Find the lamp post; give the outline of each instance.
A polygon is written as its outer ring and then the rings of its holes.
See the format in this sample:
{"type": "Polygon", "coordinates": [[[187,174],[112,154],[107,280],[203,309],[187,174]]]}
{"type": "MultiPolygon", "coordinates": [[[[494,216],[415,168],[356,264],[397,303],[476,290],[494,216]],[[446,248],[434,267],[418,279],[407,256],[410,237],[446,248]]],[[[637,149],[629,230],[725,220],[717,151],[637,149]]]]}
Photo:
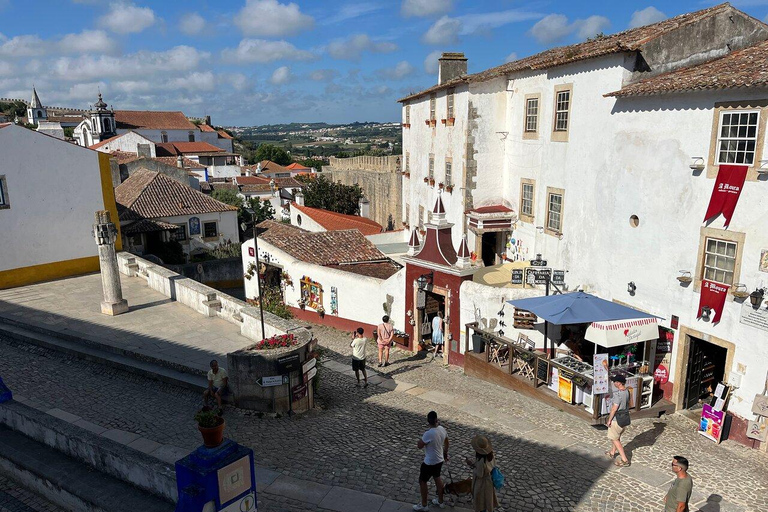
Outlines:
{"type": "Polygon", "coordinates": [[[254,244],[254,254],[256,265],[257,288],[258,292],[261,328],[261,333],[262,339],[266,337],[263,310],[263,298],[261,285],[260,268],[258,244],[258,235],[256,213],[254,209],[248,208],[244,208],[252,217],[252,225],[254,244]]]}

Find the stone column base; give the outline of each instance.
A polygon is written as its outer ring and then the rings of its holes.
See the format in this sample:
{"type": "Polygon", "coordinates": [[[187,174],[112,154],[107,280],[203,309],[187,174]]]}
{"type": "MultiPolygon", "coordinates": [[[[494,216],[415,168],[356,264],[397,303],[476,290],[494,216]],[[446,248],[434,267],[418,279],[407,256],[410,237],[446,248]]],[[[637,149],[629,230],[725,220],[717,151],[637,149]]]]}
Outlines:
{"type": "Polygon", "coordinates": [[[102,314],[114,316],[127,312],[129,309],[127,302],[128,301],[124,299],[119,302],[115,303],[101,302],[101,310],[102,314]]]}

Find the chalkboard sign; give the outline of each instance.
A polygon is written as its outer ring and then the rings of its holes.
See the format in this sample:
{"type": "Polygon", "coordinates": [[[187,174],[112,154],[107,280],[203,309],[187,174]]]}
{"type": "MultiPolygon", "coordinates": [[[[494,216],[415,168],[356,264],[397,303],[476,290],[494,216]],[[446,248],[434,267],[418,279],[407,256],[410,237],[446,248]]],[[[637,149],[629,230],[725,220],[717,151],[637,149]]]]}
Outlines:
{"type": "Polygon", "coordinates": [[[542,381],[547,384],[549,383],[549,365],[547,359],[541,358],[537,358],[537,376],[538,380],[542,381]]]}
{"type": "Polygon", "coordinates": [[[555,284],[560,285],[564,285],[565,283],[565,271],[561,270],[554,270],[552,274],[552,283],[555,284]]]}
{"type": "Polygon", "coordinates": [[[547,268],[540,269],[534,268],[525,268],[525,282],[528,284],[546,284],[548,278],[551,274],[551,269],[547,268]]]}
{"type": "Polygon", "coordinates": [[[511,283],[520,285],[523,284],[523,270],[521,269],[512,269],[511,272],[511,283]]]}
{"type": "Polygon", "coordinates": [[[299,361],[299,354],[295,353],[277,358],[278,369],[282,373],[287,371],[291,371],[299,369],[301,365],[299,361]]]}

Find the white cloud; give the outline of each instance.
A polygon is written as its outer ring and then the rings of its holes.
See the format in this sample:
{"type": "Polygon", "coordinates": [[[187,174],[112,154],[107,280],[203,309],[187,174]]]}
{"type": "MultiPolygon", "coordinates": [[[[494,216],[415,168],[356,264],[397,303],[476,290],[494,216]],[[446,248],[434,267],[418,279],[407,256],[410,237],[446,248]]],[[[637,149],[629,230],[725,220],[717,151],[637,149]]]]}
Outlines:
{"type": "Polygon", "coordinates": [[[424,61],[424,66],[425,72],[432,75],[437,75],[439,68],[439,62],[438,60],[441,55],[441,50],[436,50],[427,55],[424,61]]]}
{"type": "Polygon", "coordinates": [[[629,23],[629,28],[634,28],[650,24],[661,21],[667,18],[668,16],[653,6],[648,7],[634,12],[629,23]]]}
{"type": "Polygon", "coordinates": [[[330,81],[334,79],[338,75],[338,71],[331,69],[317,69],[319,70],[314,70],[309,74],[309,78],[314,81],[330,81]]]}
{"type": "Polygon", "coordinates": [[[117,52],[118,48],[116,42],[110,38],[104,30],[84,30],[80,33],[76,34],[68,34],[63,37],[59,43],[61,53],[86,53],[113,54],[117,52]]]}
{"type": "Polygon", "coordinates": [[[358,2],[342,6],[336,13],[323,20],[322,23],[327,24],[331,24],[343,22],[358,18],[377,11],[384,9],[384,5],[371,2],[358,2]]]}
{"type": "Polygon", "coordinates": [[[358,60],[363,52],[382,53],[388,53],[396,50],[398,46],[390,42],[380,42],[374,41],[366,34],[355,34],[346,39],[339,39],[332,41],[328,44],[327,50],[331,57],[341,60],[358,60]]]}
{"type": "Polygon", "coordinates": [[[292,80],[292,76],[289,67],[283,66],[276,69],[271,76],[270,83],[277,85],[282,85],[288,83],[292,80]]]}
{"type": "Polygon", "coordinates": [[[185,34],[192,36],[201,34],[204,31],[206,23],[204,18],[195,12],[184,14],[179,22],[179,30],[185,34]]]}
{"type": "Polygon", "coordinates": [[[111,4],[109,12],[102,16],[99,20],[100,25],[116,33],[123,34],[138,33],[153,25],[157,20],[153,10],[147,7],[139,7],[132,3],[128,2],[116,2],[111,4]]]}
{"type": "Polygon", "coordinates": [[[5,39],[0,46],[0,55],[11,57],[32,57],[45,55],[49,50],[49,45],[36,35],[23,35],[17,36],[10,39],[5,39]]]}
{"type": "Polygon", "coordinates": [[[443,16],[432,25],[422,37],[422,42],[426,44],[435,45],[445,45],[457,42],[458,33],[461,28],[461,22],[459,19],[443,16]]]}
{"type": "Polygon", "coordinates": [[[229,62],[242,64],[253,63],[266,63],[281,60],[297,60],[304,61],[313,60],[316,56],[311,52],[299,49],[292,44],[285,41],[270,41],[259,39],[242,39],[237,48],[227,48],[222,51],[223,59],[229,62]]]}
{"type": "Polygon", "coordinates": [[[0,61],[0,76],[10,76],[14,73],[14,69],[10,62],[2,61],[0,61]]]}
{"type": "Polygon", "coordinates": [[[515,52],[511,52],[505,59],[505,63],[513,62],[514,61],[518,59],[518,54],[515,52]]]}
{"type": "Polygon", "coordinates": [[[535,12],[521,11],[512,9],[510,10],[484,13],[480,14],[469,14],[458,17],[461,23],[460,35],[476,34],[483,33],[496,28],[512,23],[541,18],[543,15],[535,12]]]}
{"type": "Polygon", "coordinates": [[[247,0],[246,4],[235,17],[234,22],[246,36],[277,37],[296,35],[301,31],[311,29],[314,24],[314,19],[310,16],[301,13],[299,6],[294,3],[282,4],[275,0],[247,0]]]}
{"type": "Polygon", "coordinates": [[[453,0],[403,0],[401,8],[401,14],[405,17],[425,17],[441,15],[451,11],[453,8],[453,0]]]}
{"type": "Polygon", "coordinates": [[[580,39],[587,39],[603,32],[610,26],[610,21],[608,18],[601,16],[594,15],[582,20],[578,20],[574,22],[574,26],[580,39]]]}
{"type": "Polygon", "coordinates": [[[394,80],[400,80],[412,74],[416,70],[411,64],[406,61],[401,61],[395,65],[395,66],[378,70],[377,73],[382,78],[394,80]]]}
{"type": "Polygon", "coordinates": [[[216,77],[212,72],[208,71],[203,72],[195,71],[184,76],[171,79],[163,87],[174,90],[185,90],[197,92],[209,92],[215,90],[216,86],[216,77]]]}

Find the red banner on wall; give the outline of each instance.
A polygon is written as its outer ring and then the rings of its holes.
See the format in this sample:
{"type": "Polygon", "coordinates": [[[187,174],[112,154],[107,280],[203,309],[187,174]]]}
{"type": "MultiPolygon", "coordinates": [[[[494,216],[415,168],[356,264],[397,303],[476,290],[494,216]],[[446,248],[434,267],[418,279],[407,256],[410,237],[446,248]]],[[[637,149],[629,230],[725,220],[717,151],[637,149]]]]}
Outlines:
{"type": "Polygon", "coordinates": [[[717,178],[705,216],[704,221],[711,219],[722,213],[725,219],[725,228],[729,225],[731,218],[733,214],[746,178],[748,167],[743,165],[720,165],[717,178]]]}
{"type": "Polygon", "coordinates": [[[702,280],[700,299],[697,318],[702,317],[702,308],[709,307],[715,312],[711,323],[719,323],[727,295],[730,286],[706,280],[702,280]]]}

